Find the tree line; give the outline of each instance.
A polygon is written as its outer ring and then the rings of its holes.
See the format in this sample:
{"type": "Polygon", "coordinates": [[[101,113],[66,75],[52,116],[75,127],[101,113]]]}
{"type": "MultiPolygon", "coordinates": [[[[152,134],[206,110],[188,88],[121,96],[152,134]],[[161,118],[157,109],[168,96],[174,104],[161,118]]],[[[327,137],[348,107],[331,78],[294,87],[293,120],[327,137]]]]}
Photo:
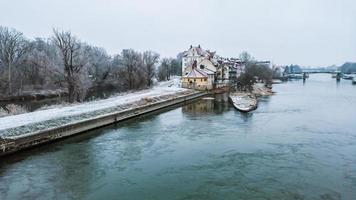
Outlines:
{"type": "Polygon", "coordinates": [[[83,101],[89,88],[101,85],[110,84],[122,91],[133,90],[137,90],[151,87],[155,79],[160,81],[169,80],[171,75],[180,75],[181,71],[181,65],[180,60],[171,58],[164,58],[160,59],[160,55],[156,52],[150,51],[139,52],[132,49],[124,49],[120,53],[110,56],[104,48],[93,46],[82,41],[69,31],[65,31],[54,29],[51,38],[36,38],[32,40],[26,38],[24,34],[12,28],[0,26],[0,96],[14,96],[19,95],[26,91],[60,89],[64,89],[68,95],[68,102],[83,101]]]}

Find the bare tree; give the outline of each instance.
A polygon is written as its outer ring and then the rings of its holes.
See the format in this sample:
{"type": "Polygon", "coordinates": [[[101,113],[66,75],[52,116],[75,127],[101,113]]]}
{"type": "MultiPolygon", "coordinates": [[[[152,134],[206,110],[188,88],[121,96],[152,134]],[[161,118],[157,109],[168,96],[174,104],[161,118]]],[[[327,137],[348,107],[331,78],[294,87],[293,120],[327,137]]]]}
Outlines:
{"type": "Polygon", "coordinates": [[[27,42],[22,33],[10,28],[0,26],[0,65],[4,65],[7,69],[7,74],[8,94],[11,95],[12,93],[12,68],[21,61],[21,60],[27,49],[27,42]]]}
{"type": "Polygon", "coordinates": [[[90,65],[89,69],[89,73],[91,77],[95,82],[95,83],[99,85],[103,84],[103,82],[107,80],[109,76],[112,71],[112,65],[110,56],[107,53],[103,48],[88,46],[89,58],[90,65]]]}
{"type": "Polygon", "coordinates": [[[120,76],[124,81],[125,86],[130,90],[137,89],[141,88],[144,85],[146,85],[146,80],[144,77],[144,70],[142,62],[142,56],[140,53],[135,51],[131,49],[126,49],[128,50],[123,50],[120,57],[120,61],[121,71],[120,76]]]}
{"type": "Polygon", "coordinates": [[[243,63],[248,64],[250,62],[255,60],[253,56],[247,52],[245,51],[243,51],[243,52],[239,54],[239,58],[243,63]]]}
{"type": "Polygon", "coordinates": [[[68,98],[69,102],[80,101],[82,100],[81,92],[83,92],[80,83],[83,77],[82,71],[88,62],[86,58],[85,52],[82,48],[82,44],[78,41],[76,37],[69,32],[54,30],[53,40],[56,45],[61,53],[67,85],[68,93],[68,98]]]}
{"type": "Polygon", "coordinates": [[[171,69],[172,59],[168,58],[164,58],[162,61],[162,65],[166,70],[165,69],[166,73],[166,80],[170,80],[171,73],[171,69]]]}
{"type": "MultiPolygon", "coordinates": [[[[141,89],[152,86],[152,80],[156,73],[156,66],[159,61],[159,54],[151,51],[146,51],[141,53],[131,49],[123,50],[121,54],[111,58],[104,49],[83,43],[69,32],[63,31],[53,30],[53,36],[47,39],[39,38],[32,40],[28,40],[24,38],[23,34],[13,29],[0,26],[0,91],[0,96],[13,95],[15,92],[25,94],[32,91],[35,95],[36,90],[59,89],[68,91],[68,102],[82,101],[90,87],[95,83],[95,86],[111,86],[121,91],[141,89]]],[[[172,59],[167,58],[162,61],[160,67],[159,75],[163,75],[162,80],[169,80],[171,73],[174,74],[181,71],[179,62],[173,63],[172,59]]]]}
{"type": "Polygon", "coordinates": [[[171,59],[170,65],[170,69],[171,75],[176,75],[180,76],[182,75],[182,71],[181,67],[182,69],[181,59],[177,59],[177,58],[175,59],[171,59]]]}
{"type": "Polygon", "coordinates": [[[63,70],[60,65],[56,60],[45,52],[38,49],[32,49],[27,55],[24,62],[24,66],[21,70],[23,74],[22,77],[24,79],[24,83],[29,87],[34,87],[38,89],[43,89],[56,88],[61,87],[63,80],[64,75],[63,70]]]}
{"type": "Polygon", "coordinates": [[[171,64],[172,60],[168,58],[163,58],[161,62],[161,65],[159,66],[158,73],[158,77],[160,81],[163,81],[170,80],[171,64]]]}
{"type": "Polygon", "coordinates": [[[143,53],[143,64],[145,68],[146,72],[146,76],[147,86],[150,87],[152,83],[152,79],[155,75],[155,66],[159,59],[159,54],[151,51],[147,51],[143,53]]]}

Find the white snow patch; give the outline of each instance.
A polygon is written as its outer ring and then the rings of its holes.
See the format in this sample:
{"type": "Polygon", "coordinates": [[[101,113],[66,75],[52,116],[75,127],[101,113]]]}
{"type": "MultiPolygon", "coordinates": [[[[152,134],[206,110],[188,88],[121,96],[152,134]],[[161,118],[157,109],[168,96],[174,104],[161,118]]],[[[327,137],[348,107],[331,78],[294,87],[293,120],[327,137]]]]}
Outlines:
{"type": "Polygon", "coordinates": [[[58,105],[58,107],[17,115],[5,117],[0,118],[0,130],[4,130],[34,123],[40,122],[57,118],[71,116],[108,108],[141,100],[142,98],[151,97],[155,97],[163,95],[173,94],[179,92],[187,90],[179,87],[180,81],[178,76],[172,79],[173,80],[157,83],[159,84],[151,89],[144,90],[127,94],[115,96],[107,99],[89,102],[73,105],[58,105]]]}

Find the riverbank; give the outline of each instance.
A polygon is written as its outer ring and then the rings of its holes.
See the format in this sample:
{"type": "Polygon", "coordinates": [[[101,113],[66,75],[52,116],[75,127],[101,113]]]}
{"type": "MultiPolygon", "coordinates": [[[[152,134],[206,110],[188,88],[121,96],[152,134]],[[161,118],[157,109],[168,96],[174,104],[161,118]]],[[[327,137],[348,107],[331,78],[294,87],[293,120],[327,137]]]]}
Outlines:
{"type": "Polygon", "coordinates": [[[258,83],[253,85],[253,89],[251,93],[257,97],[270,96],[274,94],[274,93],[271,88],[266,87],[263,83],[258,83]]]}
{"type": "Polygon", "coordinates": [[[33,91],[23,92],[22,94],[18,95],[4,96],[0,96],[0,102],[3,103],[11,103],[15,101],[26,101],[41,100],[55,98],[65,97],[69,94],[63,89],[58,89],[54,90],[47,90],[33,91]]]}
{"type": "Polygon", "coordinates": [[[270,96],[270,95],[274,94],[274,93],[271,88],[266,87],[263,83],[258,83],[253,85],[253,88],[251,92],[241,92],[243,91],[230,93],[229,98],[235,108],[242,112],[249,112],[256,109],[258,104],[258,97],[270,96]]]}
{"type": "Polygon", "coordinates": [[[171,94],[154,97],[149,97],[141,99],[141,100],[106,109],[74,116],[66,117],[58,119],[45,121],[4,130],[1,130],[0,147],[0,156],[15,152],[20,150],[66,137],[87,131],[93,129],[114,123],[150,112],[170,106],[190,100],[203,96],[206,93],[195,91],[184,91],[171,94]]]}
{"type": "Polygon", "coordinates": [[[304,85],[302,80],[273,85],[273,91],[279,93],[266,100],[260,98],[258,110],[248,114],[239,113],[220,97],[192,101],[179,106],[121,122],[116,126],[101,128],[58,142],[5,157],[0,158],[0,199],[35,199],[39,197],[46,199],[114,199],[119,196],[123,199],[218,199],[222,197],[228,199],[356,199],[356,144],[355,104],[356,98],[355,88],[348,80],[338,83],[327,74],[313,74],[304,85]]]}
{"type": "Polygon", "coordinates": [[[26,148],[72,135],[130,118],[172,105],[203,96],[206,92],[202,92],[167,86],[169,87],[158,87],[148,90],[118,96],[103,100],[68,106],[52,108],[35,112],[0,118],[0,156],[26,148]]]}

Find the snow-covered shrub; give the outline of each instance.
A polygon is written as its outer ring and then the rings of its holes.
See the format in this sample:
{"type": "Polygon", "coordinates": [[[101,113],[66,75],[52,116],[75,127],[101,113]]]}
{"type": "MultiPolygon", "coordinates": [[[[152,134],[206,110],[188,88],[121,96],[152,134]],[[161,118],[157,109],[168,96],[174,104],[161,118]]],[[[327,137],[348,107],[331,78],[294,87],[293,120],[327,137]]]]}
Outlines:
{"type": "Polygon", "coordinates": [[[3,117],[8,115],[8,112],[4,109],[1,107],[0,108],[0,117],[3,117]]]}
{"type": "Polygon", "coordinates": [[[13,115],[25,113],[27,112],[26,108],[22,106],[13,104],[9,104],[7,105],[6,106],[7,111],[8,109],[9,114],[13,115]]]}
{"type": "Polygon", "coordinates": [[[0,117],[2,117],[10,115],[15,115],[24,113],[28,112],[26,108],[22,106],[13,104],[9,104],[4,107],[6,108],[0,108],[0,117]]]}

